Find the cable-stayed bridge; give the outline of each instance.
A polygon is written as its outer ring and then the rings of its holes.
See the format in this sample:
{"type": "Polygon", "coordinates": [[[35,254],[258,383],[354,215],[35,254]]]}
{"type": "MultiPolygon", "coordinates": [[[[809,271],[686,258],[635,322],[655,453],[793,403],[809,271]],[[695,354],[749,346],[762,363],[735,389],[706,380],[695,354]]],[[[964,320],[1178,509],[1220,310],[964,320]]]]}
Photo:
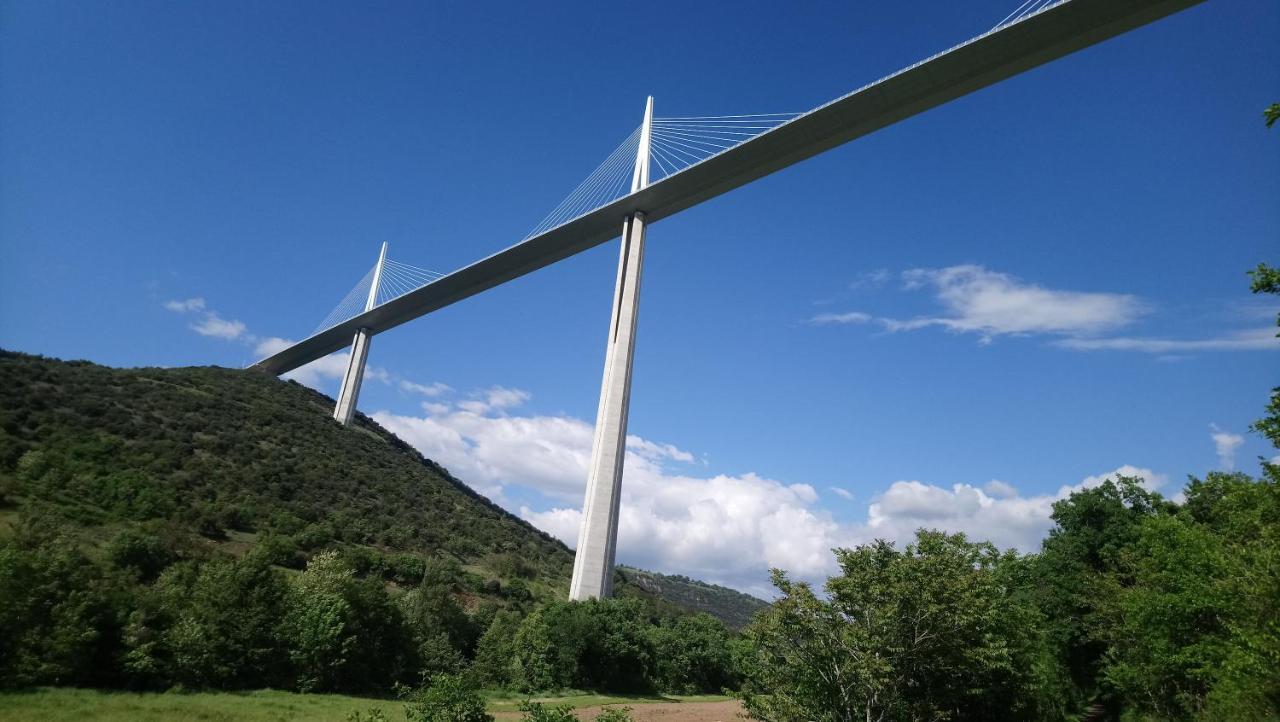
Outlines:
{"type": "Polygon", "coordinates": [[[377,263],[309,337],[254,364],[253,368],[276,374],[285,373],[350,345],[353,350],[333,416],[346,425],[353,416],[372,336],[610,240],[623,237],[590,470],[570,597],[574,599],[609,596],[611,589],[645,229],[649,224],[835,147],[1058,58],[1198,4],[1201,0],[1026,0],[989,31],[806,112],[656,117],[650,97],[641,124],[617,145],[595,170],[518,243],[451,273],[440,273],[387,258],[385,242],[377,263]]]}

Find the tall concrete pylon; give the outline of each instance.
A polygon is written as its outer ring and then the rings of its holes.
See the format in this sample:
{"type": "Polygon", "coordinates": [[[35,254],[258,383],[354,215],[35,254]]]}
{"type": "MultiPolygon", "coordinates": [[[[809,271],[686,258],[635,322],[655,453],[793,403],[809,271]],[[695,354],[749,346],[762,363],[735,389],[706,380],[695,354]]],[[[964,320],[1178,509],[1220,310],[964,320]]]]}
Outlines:
{"type": "MultiPolygon", "coordinates": [[[[372,334],[371,329],[361,328],[355,334],[352,344],[348,366],[344,375],[335,407],[333,417],[343,425],[349,425],[354,415],[363,378],[372,334]]],[[[383,241],[364,310],[369,311],[376,305],[388,244],[383,241]]]]}
{"type": "MultiPolygon", "coordinates": [[[[620,491],[623,473],[632,369],[645,238],[645,215],[638,211],[624,219],[619,264],[608,337],[602,385],[580,530],[569,596],[571,600],[611,597],[619,516],[620,491]]],[[[651,95],[647,100],[639,141],[631,189],[633,193],[648,186],[653,99],[651,95]]]]}

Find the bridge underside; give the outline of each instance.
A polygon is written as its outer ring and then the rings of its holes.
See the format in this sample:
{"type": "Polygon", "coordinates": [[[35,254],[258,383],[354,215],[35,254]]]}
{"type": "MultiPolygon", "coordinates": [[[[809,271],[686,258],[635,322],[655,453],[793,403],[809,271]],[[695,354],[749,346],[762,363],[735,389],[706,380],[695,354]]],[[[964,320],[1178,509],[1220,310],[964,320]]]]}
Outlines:
{"type": "Polygon", "coordinates": [[[346,347],[358,328],[377,334],[617,237],[626,217],[642,211],[651,223],[842,144],[1045,63],[1202,2],[1198,0],[1071,0],[969,41],[851,93],[647,187],[479,261],[323,331],[254,364],[253,368],[276,374],[284,373],[346,347]]]}

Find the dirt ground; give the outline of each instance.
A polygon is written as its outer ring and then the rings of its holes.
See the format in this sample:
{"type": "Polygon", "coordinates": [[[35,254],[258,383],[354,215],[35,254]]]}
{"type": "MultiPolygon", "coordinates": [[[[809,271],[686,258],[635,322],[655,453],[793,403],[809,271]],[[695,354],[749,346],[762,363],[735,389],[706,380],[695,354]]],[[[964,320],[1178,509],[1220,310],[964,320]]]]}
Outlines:
{"type": "MultiPolygon", "coordinates": [[[[632,705],[631,715],[636,722],[739,722],[744,719],[740,702],[733,700],[729,701],[669,703],[649,703],[632,705]]],[[[585,722],[594,719],[602,707],[595,706],[581,708],[576,711],[577,717],[585,722]]],[[[519,719],[521,714],[514,712],[495,713],[496,719],[504,722],[519,719]]]]}

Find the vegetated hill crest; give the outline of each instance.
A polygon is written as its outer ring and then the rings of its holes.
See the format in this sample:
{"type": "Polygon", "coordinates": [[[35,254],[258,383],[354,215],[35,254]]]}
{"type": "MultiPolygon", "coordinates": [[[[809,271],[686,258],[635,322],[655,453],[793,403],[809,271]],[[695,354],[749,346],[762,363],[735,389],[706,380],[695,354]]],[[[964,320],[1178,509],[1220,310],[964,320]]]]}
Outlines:
{"type": "MultiPolygon", "coordinates": [[[[456,558],[473,580],[476,598],[564,597],[572,567],[572,553],[564,544],[498,506],[362,414],[348,429],[331,420],[332,399],[305,386],[254,372],[213,367],[116,369],[82,361],[63,361],[0,350],[0,505],[66,518],[89,530],[149,520],[169,520],[232,552],[245,539],[270,539],[284,566],[298,566],[314,550],[340,546],[364,573],[380,573],[393,583],[414,583],[429,556],[456,558]]],[[[738,628],[766,603],[730,589],[637,570],[620,571],[619,594],[657,598],[687,610],[707,612],[738,628]]]]}

